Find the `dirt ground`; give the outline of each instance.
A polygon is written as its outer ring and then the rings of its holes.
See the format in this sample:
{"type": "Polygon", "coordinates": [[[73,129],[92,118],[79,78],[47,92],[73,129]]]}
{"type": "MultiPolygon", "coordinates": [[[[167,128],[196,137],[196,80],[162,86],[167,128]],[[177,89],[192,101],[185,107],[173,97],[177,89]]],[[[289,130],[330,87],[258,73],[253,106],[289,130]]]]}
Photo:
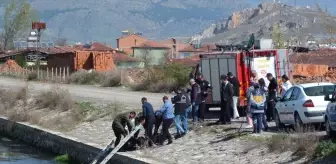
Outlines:
{"type": "MultiPolygon", "coordinates": [[[[148,159],[158,161],[154,163],[179,163],[183,164],[200,163],[210,163],[214,164],[225,163],[255,163],[259,164],[280,163],[304,163],[306,159],[303,157],[299,157],[291,151],[270,151],[265,139],[279,133],[273,130],[274,123],[270,125],[272,132],[265,132],[259,136],[250,135],[252,129],[245,129],[238,131],[241,123],[236,122],[229,126],[219,125],[210,125],[204,124],[203,127],[197,126],[190,126],[191,130],[185,137],[176,140],[170,145],[161,146],[129,152],[120,153],[142,159],[148,159]]],[[[132,92],[122,88],[101,88],[89,86],[57,85],[63,89],[67,89],[72,97],[76,100],[89,101],[93,104],[106,104],[112,101],[117,101],[124,102],[128,105],[124,108],[131,109],[139,107],[141,97],[146,96],[153,104],[156,109],[162,104],[161,98],[163,94],[155,94],[139,92],[132,92]]],[[[111,126],[112,122],[112,118],[108,116],[104,117],[100,117],[92,121],[83,121],[75,125],[71,130],[65,131],[57,131],[62,135],[66,136],[72,139],[98,147],[103,148],[113,139],[115,139],[111,126]]],[[[32,82],[34,83],[30,83],[29,93],[33,95],[37,95],[41,92],[50,90],[51,84],[32,82]]],[[[0,83],[2,83],[2,87],[16,87],[26,85],[22,81],[0,77],[0,83]]],[[[170,130],[173,135],[176,132],[175,127],[172,126],[170,130]]],[[[324,135],[326,132],[320,132],[316,135],[324,135]]],[[[63,116],[58,113],[53,113],[58,116],[63,116]]]]}

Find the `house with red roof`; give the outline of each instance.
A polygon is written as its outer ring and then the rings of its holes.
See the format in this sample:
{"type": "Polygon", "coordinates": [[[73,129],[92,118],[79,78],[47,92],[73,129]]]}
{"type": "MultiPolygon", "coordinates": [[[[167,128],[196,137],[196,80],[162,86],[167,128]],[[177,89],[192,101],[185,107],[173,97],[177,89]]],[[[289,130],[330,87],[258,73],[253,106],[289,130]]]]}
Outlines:
{"type": "Polygon", "coordinates": [[[171,56],[170,51],[170,47],[166,45],[155,41],[149,40],[137,46],[134,46],[132,47],[133,51],[133,56],[143,62],[143,66],[147,66],[158,65],[166,63],[168,58],[171,56]]]}
{"type": "Polygon", "coordinates": [[[190,45],[186,47],[183,49],[179,50],[179,58],[181,59],[193,56],[198,55],[205,52],[212,52],[215,48],[216,50],[216,45],[202,45],[199,47],[198,47],[195,45],[190,44],[190,45]]]}
{"type": "Polygon", "coordinates": [[[124,35],[117,39],[117,47],[118,51],[121,51],[129,55],[132,55],[133,53],[133,49],[132,47],[141,45],[143,43],[149,40],[145,38],[140,35],[136,34],[130,34],[128,35],[124,35]]]}

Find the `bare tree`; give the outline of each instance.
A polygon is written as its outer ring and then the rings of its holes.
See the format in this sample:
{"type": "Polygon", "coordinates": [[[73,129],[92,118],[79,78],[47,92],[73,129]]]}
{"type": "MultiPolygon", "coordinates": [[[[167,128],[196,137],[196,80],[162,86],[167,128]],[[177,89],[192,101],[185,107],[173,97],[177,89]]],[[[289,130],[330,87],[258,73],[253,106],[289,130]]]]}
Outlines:
{"type": "Polygon", "coordinates": [[[141,57],[143,64],[144,62],[144,67],[147,68],[149,67],[153,59],[152,58],[151,54],[151,50],[149,46],[145,46],[140,50],[141,52],[141,57]]]}
{"type": "Polygon", "coordinates": [[[54,41],[54,44],[57,46],[66,46],[67,44],[67,39],[63,37],[60,37],[63,35],[64,27],[63,29],[62,27],[58,29],[57,39],[54,41]]]}
{"type": "Polygon", "coordinates": [[[32,9],[31,5],[23,0],[17,1],[19,0],[11,0],[5,8],[3,29],[3,37],[2,42],[4,50],[5,49],[9,49],[13,48],[13,40],[24,32],[27,32],[31,24],[31,22],[37,18],[35,11],[32,9]]]}

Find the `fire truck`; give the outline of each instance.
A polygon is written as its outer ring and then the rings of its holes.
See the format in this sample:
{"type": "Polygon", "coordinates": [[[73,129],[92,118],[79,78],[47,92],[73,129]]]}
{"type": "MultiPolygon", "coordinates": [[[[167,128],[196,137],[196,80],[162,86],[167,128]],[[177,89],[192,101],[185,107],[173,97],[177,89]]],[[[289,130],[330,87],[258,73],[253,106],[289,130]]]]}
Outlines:
{"type": "Polygon", "coordinates": [[[201,73],[207,81],[209,81],[213,88],[206,100],[207,108],[209,112],[214,108],[220,107],[220,84],[221,86],[220,76],[224,74],[225,76],[228,72],[232,72],[235,77],[239,79],[240,85],[240,94],[238,104],[239,113],[242,117],[246,113],[245,110],[247,105],[246,92],[250,84],[251,71],[254,70],[257,72],[260,77],[265,79],[266,84],[270,83],[269,82],[266,77],[266,73],[272,73],[279,83],[279,81],[281,76],[285,74],[290,77],[291,67],[288,60],[288,50],[284,49],[266,49],[261,50],[256,50],[246,51],[242,50],[234,51],[218,51],[200,54],[200,62],[196,69],[196,73],[201,73]]]}

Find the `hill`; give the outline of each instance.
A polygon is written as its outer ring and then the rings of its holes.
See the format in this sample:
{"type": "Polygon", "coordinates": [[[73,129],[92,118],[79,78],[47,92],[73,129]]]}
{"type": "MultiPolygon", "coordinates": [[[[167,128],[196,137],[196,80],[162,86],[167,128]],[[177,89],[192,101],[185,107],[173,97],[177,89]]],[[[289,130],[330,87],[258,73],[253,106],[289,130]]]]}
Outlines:
{"type": "Polygon", "coordinates": [[[307,43],[307,39],[313,39],[318,40],[327,39],[330,35],[326,32],[325,25],[326,24],[336,27],[335,21],[325,20],[329,19],[323,16],[315,9],[308,7],[295,7],[284,4],[276,3],[263,3],[254,8],[248,8],[237,12],[233,12],[227,19],[215,24],[213,24],[201,33],[193,36],[192,41],[196,42],[199,40],[203,43],[211,43],[234,44],[240,43],[242,41],[247,40],[250,34],[254,33],[256,38],[272,38],[273,28],[276,23],[279,27],[279,31],[283,33],[286,41],[298,40],[303,44],[307,43]]]}
{"type": "MultiPolygon", "coordinates": [[[[189,37],[194,34],[201,31],[210,24],[227,16],[233,11],[239,8],[244,8],[252,4],[244,0],[237,0],[233,3],[229,0],[137,0],[99,0],[95,1],[83,0],[27,0],[38,12],[39,18],[47,23],[47,29],[44,33],[44,38],[49,39],[66,38],[71,42],[100,41],[115,45],[115,40],[121,35],[121,31],[127,29],[132,29],[137,32],[143,33],[146,37],[154,39],[161,39],[178,36],[189,37]],[[226,6],[230,2],[230,7],[226,6]]],[[[4,12],[4,8],[0,6],[0,17],[4,12]]]]}

